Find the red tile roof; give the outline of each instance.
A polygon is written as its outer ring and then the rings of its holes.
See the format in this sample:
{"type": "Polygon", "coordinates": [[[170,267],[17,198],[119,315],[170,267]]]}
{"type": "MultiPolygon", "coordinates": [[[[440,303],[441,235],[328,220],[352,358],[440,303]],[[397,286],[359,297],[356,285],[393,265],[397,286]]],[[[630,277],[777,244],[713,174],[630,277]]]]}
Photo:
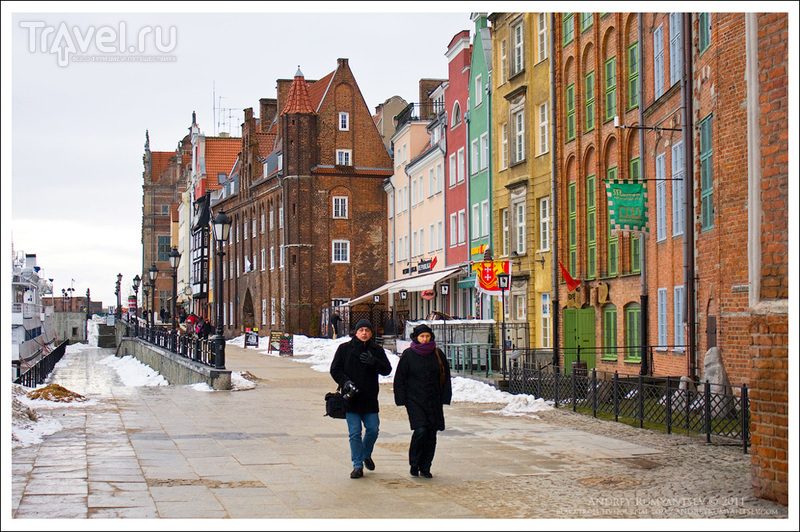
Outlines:
{"type": "Polygon", "coordinates": [[[216,190],[220,188],[217,177],[219,173],[224,173],[227,177],[231,170],[237,158],[242,146],[242,142],[241,138],[233,137],[229,138],[219,137],[207,137],[205,144],[205,162],[208,190],[216,190]]]}
{"type": "Polygon", "coordinates": [[[309,95],[313,108],[318,111],[322,100],[329,87],[333,77],[334,73],[333,71],[319,80],[309,85],[309,95]]]}
{"type": "Polygon", "coordinates": [[[152,175],[151,175],[153,182],[158,182],[162,174],[169,166],[170,158],[174,156],[176,152],[151,152],[151,161],[152,175]]]}
{"type": "Polygon", "coordinates": [[[269,155],[273,150],[275,142],[276,133],[256,133],[255,136],[258,143],[258,153],[259,157],[263,159],[269,155]]]}
{"type": "Polygon", "coordinates": [[[284,114],[290,113],[293,114],[314,114],[315,112],[309,97],[309,85],[298,68],[298,72],[295,76],[292,83],[286,105],[282,112],[284,114]]]}
{"type": "Polygon", "coordinates": [[[314,174],[339,175],[357,175],[380,176],[389,176],[393,175],[393,170],[389,168],[365,168],[343,167],[336,166],[332,167],[326,167],[318,166],[312,169],[314,174]]]}

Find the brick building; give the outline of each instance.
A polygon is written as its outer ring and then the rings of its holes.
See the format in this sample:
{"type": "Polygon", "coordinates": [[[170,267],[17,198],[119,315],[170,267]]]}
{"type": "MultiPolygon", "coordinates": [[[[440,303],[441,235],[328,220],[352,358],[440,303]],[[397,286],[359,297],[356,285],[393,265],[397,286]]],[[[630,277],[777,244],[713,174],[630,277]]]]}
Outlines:
{"type": "Polygon", "coordinates": [[[321,332],[323,309],[366,293],[385,282],[387,254],[384,179],[392,173],[391,161],[346,59],[339,59],[335,70],[317,81],[307,81],[299,69],[293,79],[278,79],[277,99],[262,99],[259,120],[254,118],[252,109],[245,109],[241,154],[229,180],[212,198],[213,214],[223,210],[234,219],[222,267],[224,322],[227,333],[238,334],[248,328],[258,328],[264,334],[270,329],[315,336],[321,332]]]}

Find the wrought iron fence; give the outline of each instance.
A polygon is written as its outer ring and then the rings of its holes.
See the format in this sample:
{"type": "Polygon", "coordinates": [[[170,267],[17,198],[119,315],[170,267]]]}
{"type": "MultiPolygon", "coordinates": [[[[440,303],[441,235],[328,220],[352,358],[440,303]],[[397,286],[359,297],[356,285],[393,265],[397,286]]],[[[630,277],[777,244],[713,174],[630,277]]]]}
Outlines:
{"type": "MultiPolygon", "coordinates": [[[[135,324],[122,320],[126,327],[126,336],[135,337],[188,359],[217,369],[224,368],[224,363],[218,366],[216,364],[215,344],[212,340],[194,333],[189,334],[159,326],[147,326],[135,324]]],[[[224,353],[221,358],[224,362],[224,353]]]]}
{"type": "Polygon", "coordinates": [[[68,342],[64,340],[60,345],[44,356],[40,359],[32,366],[18,376],[13,382],[28,387],[34,387],[44,382],[47,377],[52,371],[54,367],[61,359],[65,353],[68,342]]]}
{"type": "Polygon", "coordinates": [[[513,394],[527,394],[553,401],[555,406],[571,406],[574,411],[612,416],[614,421],[631,420],[642,429],[646,422],[666,426],[668,434],[675,430],[705,434],[708,443],[712,435],[740,440],[745,454],[750,443],[749,426],[749,399],[747,386],[723,386],[708,382],[690,383],[675,377],[659,377],[613,373],[593,369],[565,372],[563,367],[548,365],[533,367],[531,365],[511,360],[509,371],[509,392],[513,394]]]}

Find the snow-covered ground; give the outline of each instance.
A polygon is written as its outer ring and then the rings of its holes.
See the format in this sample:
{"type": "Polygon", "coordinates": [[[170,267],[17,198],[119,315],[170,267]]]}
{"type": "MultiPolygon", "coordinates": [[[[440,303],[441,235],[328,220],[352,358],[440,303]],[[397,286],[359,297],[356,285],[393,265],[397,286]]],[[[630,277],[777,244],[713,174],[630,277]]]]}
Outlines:
{"type": "MultiPolygon", "coordinates": [[[[22,386],[14,385],[12,433],[13,447],[21,447],[41,442],[43,437],[62,429],[61,425],[48,411],[64,407],[79,408],[97,400],[59,402],[30,398],[26,395],[33,390],[22,386]]],[[[535,412],[552,408],[552,403],[529,395],[514,395],[477,380],[456,376],[452,378],[453,403],[463,402],[502,405],[499,409],[491,409],[483,412],[507,416],[526,416],[537,418],[535,412]]],[[[312,338],[301,335],[294,335],[292,361],[308,365],[312,370],[327,373],[337,348],[340,344],[350,341],[349,337],[335,339],[312,338]]],[[[131,356],[119,357],[109,355],[98,362],[114,369],[126,386],[168,386],[166,379],[150,367],[131,356]]],[[[76,354],[90,346],[97,346],[97,327],[90,322],[88,344],[74,344],[67,347],[66,354],[76,354]]],[[[240,372],[231,372],[232,391],[252,389],[257,385],[240,372]]],[[[392,374],[380,377],[380,383],[392,383],[399,356],[386,349],[387,356],[392,366],[392,374]]],[[[260,337],[258,347],[247,347],[265,355],[279,357],[279,353],[268,351],[268,338],[260,337]]],[[[205,383],[189,385],[199,392],[216,392],[205,383]]],[[[243,347],[245,339],[243,335],[227,341],[228,344],[243,347]]],[[[43,388],[44,384],[35,389],[43,388]]]]}

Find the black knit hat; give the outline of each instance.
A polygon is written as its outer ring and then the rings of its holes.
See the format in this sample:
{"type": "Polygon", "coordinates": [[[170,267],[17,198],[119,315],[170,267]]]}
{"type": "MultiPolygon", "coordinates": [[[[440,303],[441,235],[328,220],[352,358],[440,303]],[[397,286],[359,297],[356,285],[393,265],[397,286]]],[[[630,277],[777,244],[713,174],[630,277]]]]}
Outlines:
{"type": "Polygon", "coordinates": [[[431,341],[435,340],[435,336],[432,330],[428,325],[423,323],[424,324],[417,325],[413,330],[410,336],[412,340],[416,341],[418,336],[423,333],[429,333],[431,337],[431,341]]]}
{"type": "Polygon", "coordinates": [[[357,332],[360,328],[365,327],[371,329],[369,330],[373,332],[374,335],[374,330],[372,324],[370,320],[365,318],[361,318],[356,324],[353,332],[357,332]]]}

